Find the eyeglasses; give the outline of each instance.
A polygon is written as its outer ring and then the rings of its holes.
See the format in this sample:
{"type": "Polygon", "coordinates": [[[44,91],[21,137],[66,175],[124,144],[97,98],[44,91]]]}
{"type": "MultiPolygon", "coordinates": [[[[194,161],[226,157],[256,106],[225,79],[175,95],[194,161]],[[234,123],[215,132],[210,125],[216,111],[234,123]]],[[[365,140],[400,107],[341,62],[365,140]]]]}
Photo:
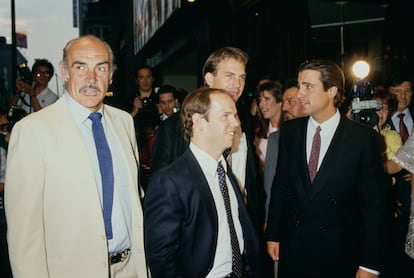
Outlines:
{"type": "Polygon", "coordinates": [[[49,77],[50,75],[51,74],[47,71],[38,71],[40,72],[36,72],[35,76],[38,77],[42,76],[46,76],[49,77]]]}

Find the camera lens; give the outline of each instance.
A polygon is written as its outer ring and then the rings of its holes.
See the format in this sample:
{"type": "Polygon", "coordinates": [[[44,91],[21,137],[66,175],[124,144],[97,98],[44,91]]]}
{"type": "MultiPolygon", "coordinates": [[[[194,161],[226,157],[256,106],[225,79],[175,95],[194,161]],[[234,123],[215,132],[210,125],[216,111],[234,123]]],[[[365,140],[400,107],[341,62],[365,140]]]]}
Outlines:
{"type": "Polygon", "coordinates": [[[367,109],[369,110],[363,110],[357,113],[353,113],[352,115],[352,119],[362,124],[364,124],[373,127],[378,123],[378,115],[377,115],[375,110],[371,109],[367,109]]]}

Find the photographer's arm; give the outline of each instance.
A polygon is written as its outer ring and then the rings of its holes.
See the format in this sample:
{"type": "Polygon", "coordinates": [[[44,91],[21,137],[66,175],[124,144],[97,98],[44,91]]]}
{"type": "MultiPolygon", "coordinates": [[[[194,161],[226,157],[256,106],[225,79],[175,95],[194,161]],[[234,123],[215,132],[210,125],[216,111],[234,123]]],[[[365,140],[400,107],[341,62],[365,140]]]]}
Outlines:
{"type": "Polygon", "coordinates": [[[36,96],[37,96],[35,85],[35,83],[34,82],[31,86],[26,83],[19,77],[16,81],[16,91],[9,101],[9,106],[16,106],[18,102],[20,96],[22,92],[24,92],[30,96],[30,104],[33,108],[34,112],[38,111],[42,108],[36,96]]]}
{"type": "Polygon", "coordinates": [[[32,94],[30,94],[30,101],[33,108],[34,113],[35,112],[38,111],[43,108],[41,107],[39,102],[36,96],[36,93],[32,94]]]}
{"type": "Polygon", "coordinates": [[[133,103],[133,107],[131,112],[130,113],[133,118],[138,114],[139,110],[143,107],[141,99],[139,97],[135,97],[133,103]]]}
{"type": "Polygon", "coordinates": [[[9,106],[16,106],[19,99],[20,95],[24,90],[24,86],[23,88],[24,83],[21,78],[22,77],[20,77],[16,79],[16,91],[14,95],[10,98],[9,102],[9,106]]]}

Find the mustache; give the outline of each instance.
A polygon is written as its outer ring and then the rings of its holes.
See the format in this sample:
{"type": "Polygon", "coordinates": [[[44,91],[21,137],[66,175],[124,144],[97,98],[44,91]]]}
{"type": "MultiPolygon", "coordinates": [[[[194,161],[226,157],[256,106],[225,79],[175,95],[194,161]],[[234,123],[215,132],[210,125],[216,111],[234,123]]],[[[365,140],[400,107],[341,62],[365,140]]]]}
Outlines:
{"type": "Polygon", "coordinates": [[[101,89],[93,84],[90,84],[90,83],[86,85],[81,87],[79,90],[80,91],[88,89],[92,89],[98,91],[100,93],[102,92],[101,89]]]}

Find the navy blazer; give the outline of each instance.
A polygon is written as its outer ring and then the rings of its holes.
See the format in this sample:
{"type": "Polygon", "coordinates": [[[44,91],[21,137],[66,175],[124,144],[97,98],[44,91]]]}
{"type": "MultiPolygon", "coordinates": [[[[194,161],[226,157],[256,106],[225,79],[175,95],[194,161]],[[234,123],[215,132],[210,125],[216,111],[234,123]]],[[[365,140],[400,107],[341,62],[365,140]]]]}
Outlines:
{"type": "MultiPolygon", "coordinates": [[[[264,203],[265,193],[260,181],[257,157],[251,140],[252,136],[249,132],[250,120],[247,118],[241,120],[242,128],[243,132],[246,134],[247,144],[247,154],[246,171],[245,186],[247,193],[247,203],[246,205],[251,218],[258,234],[261,234],[264,222],[264,203]]],[[[152,174],[170,164],[188,149],[189,143],[184,138],[180,113],[175,113],[164,121],[158,130],[157,139],[157,149],[154,155],[152,174]]]]}
{"type": "Polygon", "coordinates": [[[307,167],[306,144],[307,125],[309,117],[292,120],[283,124],[280,131],[279,158],[271,197],[268,223],[267,240],[280,242],[280,253],[279,270],[281,275],[291,271],[304,270],[305,274],[317,277],[354,277],[358,267],[362,266],[376,270],[381,270],[380,260],[382,255],[383,233],[385,226],[385,196],[384,173],[380,152],[378,133],[371,129],[341,116],[339,124],[313,183],[311,184],[307,167]]]}
{"type": "MultiPolygon", "coordinates": [[[[189,148],[185,153],[170,165],[155,173],[150,182],[144,201],[144,225],[145,247],[149,266],[153,278],[204,277],[209,273],[213,265],[217,242],[218,224],[217,213],[213,197],[206,179],[196,159],[189,148]]],[[[229,166],[228,175],[237,197],[239,208],[239,215],[244,237],[245,249],[244,256],[245,277],[259,277],[259,245],[255,231],[243,202],[239,188],[229,166]]]]}

